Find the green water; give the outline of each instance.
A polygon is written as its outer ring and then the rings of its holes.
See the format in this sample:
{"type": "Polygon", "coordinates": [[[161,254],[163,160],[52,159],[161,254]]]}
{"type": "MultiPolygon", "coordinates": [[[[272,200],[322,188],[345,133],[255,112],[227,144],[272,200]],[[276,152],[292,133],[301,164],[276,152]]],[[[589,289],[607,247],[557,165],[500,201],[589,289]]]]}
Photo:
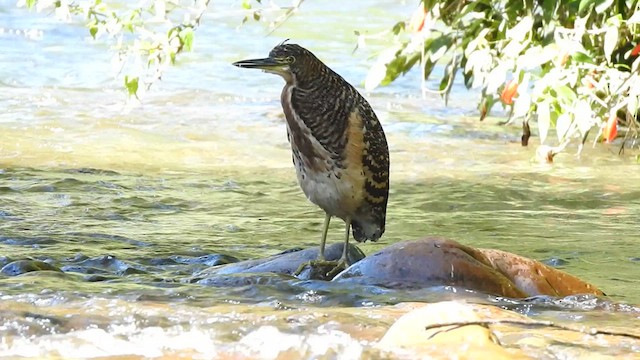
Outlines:
{"type": "MultiPolygon", "coordinates": [[[[8,29],[42,29],[39,41],[3,31],[0,40],[0,62],[0,103],[5,110],[0,114],[0,264],[27,258],[44,260],[64,269],[64,274],[45,272],[0,278],[2,332],[11,341],[0,344],[0,356],[43,356],[82,357],[130,354],[157,356],[186,348],[201,354],[229,350],[259,326],[274,324],[282,331],[303,331],[340,350],[371,351],[362,338],[344,329],[354,320],[345,314],[318,316],[318,305],[327,311],[412,301],[438,301],[456,296],[444,288],[407,292],[370,288],[344,288],[314,282],[284,281],[266,275],[259,286],[211,287],[189,282],[192,275],[208,267],[220,254],[246,259],[270,255],[295,247],[317,246],[323,214],[305,199],[296,182],[279,102],[281,80],[266,74],[235,69],[230,62],[252,56],[262,56],[284,36],[309,47],[353,83],[360,84],[379,44],[351,55],[354,29],[382,30],[406,15],[412,6],[372,0],[370,9],[350,5],[337,12],[314,3],[269,38],[259,25],[236,29],[240,17],[237,4],[216,4],[197,36],[195,52],[170,71],[139,107],[127,110],[119,86],[108,71],[109,55],[99,46],[89,44],[83,27],[63,24],[13,8],[14,1],[0,1],[0,15],[8,29]],[[290,323],[280,318],[282,309],[294,309],[309,316],[290,323]],[[86,344],[86,353],[68,348],[64,341],[86,344]],[[188,334],[192,340],[186,346],[179,341],[188,334]],[[215,350],[197,339],[210,339],[215,350]],[[166,346],[148,345],[151,338],[166,346]]],[[[391,86],[367,95],[385,127],[391,151],[391,189],[386,232],[380,242],[360,244],[367,255],[392,243],[433,235],[444,236],[472,246],[502,249],[546,262],[594,284],[610,296],[611,302],[578,298],[561,301],[542,298],[536,308],[525,302],[504,305],[535,316],[580,320],[588,324],[638,325],[638,310],[624,304],[640,304],[640,256],[637,219],[640,214],[640,172],[631,156],[616,157],[617,148],[600,145],[576,157],[573,148],[557,156],[554,166],[534,161],[537,138],[529,149],[519,146],[519,128],[476,122],[472,107],[477,95],[457,89],[449,109],[436,97],[421,99],[416,78],[410,76],[391,86]],[[595,309],[611,311],[606,318],[586,312],[574,318],[569,309],[595,309]]],[[[376,318],[363,311],[354,315],[374,340],[393,320],[376,318]]],[[[342,222],[333,221],[329,234],[330,242],[341,241],[342,222]]],[[[479,295],[475,301],[500,301],[479,295]]]]}

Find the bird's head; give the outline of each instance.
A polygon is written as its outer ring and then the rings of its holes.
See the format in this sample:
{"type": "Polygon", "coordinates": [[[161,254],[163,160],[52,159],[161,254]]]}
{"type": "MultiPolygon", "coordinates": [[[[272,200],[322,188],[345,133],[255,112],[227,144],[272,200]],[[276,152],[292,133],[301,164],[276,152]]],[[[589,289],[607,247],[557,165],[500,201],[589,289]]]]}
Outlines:
{"type": "Polygon", "coordinates": [[[272,49],[267,58],[243,60],[232,64],[242,68],[250,68],[261,69],[266,72],[273,73],[281,76],[288,82],[292,82],[294,78],[301,78],[308,74],[316,73],[326,66],[308,50],[296,44],[287,44],[281,43],[272,49]]]}

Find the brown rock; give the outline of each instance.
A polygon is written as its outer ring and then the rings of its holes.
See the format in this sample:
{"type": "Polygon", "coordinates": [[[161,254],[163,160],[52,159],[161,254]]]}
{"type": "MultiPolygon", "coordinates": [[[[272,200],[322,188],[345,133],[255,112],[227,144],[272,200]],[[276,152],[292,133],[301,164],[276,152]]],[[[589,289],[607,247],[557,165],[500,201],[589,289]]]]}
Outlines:
{"type": "Polygon", "coordinates": [[[364,284],[384,286],[391,288],[441,286],[456,286],[494,295],[517,298],[539,295],[562,296],[585,293],[599,295],[604,294],[595,287],[559,270],[547,266],[537,261],[502,251],[468,247],[451,240],[436,238],[429,238],[421,240],[397,243],[367,257],[336,276],[335,281],[346,281],[364,284]]]}
{"type": "Polygon", "coordinates": [[[499,271],[510,280],[521,290],[528,296],[541,295],[549,295],[562,297],[577,294],[591,294],[599,296],[605,295],[604,293],[591,284],[585,282],[567,273],[548,266],[538,261],[527,258],[503,251],[490,249],[480,249],[492,266],[499,271]]]}
{"type": "Polygon", "coordinates": [[[483,254],[476,249],[464,246],[454,241],[442,239],[426,239],[422,240],[396,243],[358,262],[336,276],[333,281],[349,281],[363,284],[378,285],[393,288],[439,286],[443,285],[456,286],[491,294],[517,298],[526,296],[506,277],[494,268],[483,254]]]}
{"type": "Polygon", "coordinates": [[[527,359],[522,352],[515,350],[508,350],[499,345],[495,335],[488,327],[477,325],[454,326],[426,329],[427,326],[451,323],[461,323],[501,318],[510,319],[523,319],[523,316],[494,307],[468,304],[451,301],[427,304],[404,315],[392,325],[377,345],[378,349],[398,353],[410,353],[416,358],[447,358],[480,360],[527,359]]]}

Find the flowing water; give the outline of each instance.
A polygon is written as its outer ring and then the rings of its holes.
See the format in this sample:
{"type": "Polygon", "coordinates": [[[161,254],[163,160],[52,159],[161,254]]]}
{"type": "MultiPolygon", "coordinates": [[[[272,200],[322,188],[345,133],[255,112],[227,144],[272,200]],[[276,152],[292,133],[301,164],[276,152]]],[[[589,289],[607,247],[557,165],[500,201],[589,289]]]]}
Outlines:
{"type": "MultiPolygon", "coordinates": [[[[307,2],[300,12],[271,35],[259,24],[237,28],[243,16],[239,2],[214,2],[197,33],[194,52],[184,56],[145,97],[141,106],[127,111],[123,92],[110,69],[110,54],[103,44],[92,42],[82,25],[61,23],[49,16],[17,9],[13,0],[0,0],[0,226],[0,267],[13,260],[39,259],[61,268],[65,273],[47,271],[0,277],[0,356],[83,358],[96,356],[273,357],[278,353],[264,339],[277,339],[281,350],[294,343],[299,350],[292,358],[320,356],[354,358],[376,353],[371,346],[397,317],[398,308],[385,306],[408,301],[434,301],[463,297],[479,302],[499,303],[535,317],[577,321],[586,325],[639,326],[640,293],[640,253],[637,221],[640,214],[640,174],[634,158],[616,156],[614,147],[588,148],[578,159],[570,151],[559,155],[554,166],[534,162],[535,147],[520,147],[518,127],[476,122],[473,106],[478,94],[457,87],[447,108],[437,96],[421,97],[415,73],[367,95],[385,127],[391,151],[392,167],[387,232],[380,242],[359,245],[368,254],[395,242],[439,234],[472,246],[497,248],[547,262],[600,287],[611,297],[606,301],[591,298],[539,299],[517,302],[439,288],[399,292],[373,287],[348,288],[310,281],[292,281],[266,275],[243,287],[214,287],[190,282],[192,274],[230,258],[249,259],[278,253],[291,248],[314,246],[318,241],[323,214],[304,198],[296,182],[279,101],[282,80],[272,75],[231,67],[231,61],[263,56],[284,37],[305,45],[353,84],[361,84],[381,42],[351,53],[356,41],[352,31],[381,32],[411,12],[413,4],[371,0],[365,5],[307,2]]],[[[332,222],[328,241],[341,241],[341,222],[332,222]]]]}

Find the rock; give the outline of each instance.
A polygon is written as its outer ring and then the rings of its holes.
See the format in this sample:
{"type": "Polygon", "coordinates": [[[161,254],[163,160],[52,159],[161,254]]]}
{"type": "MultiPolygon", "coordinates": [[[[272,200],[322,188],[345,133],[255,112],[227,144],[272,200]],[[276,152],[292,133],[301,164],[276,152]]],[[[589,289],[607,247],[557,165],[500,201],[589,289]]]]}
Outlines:
{"type": "MultiPolygon", "coordinates": [[[[212,276],[225,275],[244,273],[273,273],[285,275],[293,275],[300,265],[311,260],[317,259],[319,247],[314,247],[302,250],[289,252],[288,251],[265,258],[241,261],[240,262],[217,266],[205,270],[193,276],[196,278],[207,278],[212,276]]],[[[325,247],[325,256],[327,260],[332,261],[338,260],[342,256],[343,243],[335,243],[325,247]]],[[[366,257],[357,246],[350,244],[349,249],[348,256],[350,263],[354,263],[366,257]]],[[[303,279],[317,278],[316,275],[309,271],[303,271],[298,278],[303,279]]]]}
{"type": "Polygon", "coordinates": [[[479,249],[489,261],[491,265],[503,274],[528,296],[542,295],[546,295],[562,297],[578,294],[591,294],[603,297],[604,293],[592,285],[583,281],[578,278],[567,273],[546,265],[538,261],[499,250],[487,249],[479,249]]]}
{"type": "Polygon", "coordinates": [[[8,263],[0,269],[0,273],[10,276],[15,276],[30,272],[39,271],[50,271],[63,272],[59,268],[55,266],[45,262],[37,260],[19,260],[8,263]]]}
{"type": "Polygon", "coordinates": [[[422,240],[396,243],[354,264],[334,278],[333,281],[346,281],[369,285],[376,285],[391,288],[416,288],[447,285],[461,287],[486,293],[516,298],[527,296],[506,277],[490,265],[489,261],[478,250],[464,246],[456,242],[442,239],[426,239],[422,240]]]}
{"type": "Polygon", "coordinates": [[[564,272],[545,265],[540,262],[513,254],[497,250],[471,248],[450,240],[435,238],[429,238],[421,240],[396,243],[360,261],[336,276],[333,281],[344,281],[370,285],[376,285],[390,288],[443,286],[456,286],[489,294],[514,298],[520,298],[538,295],[563,296],[575,294],[585,294],[604,295],[596,287],[564,272]]]}
{"type": "Polygon", "coordinates": [[[178,255],[169,257],[176,263],[185,264],[201,264],[209,266],[214,266],[227,264],[241,261],[235,257],[229,255],[223,254],[209,254],[197,257],[180,256],[178,255]]]}
{"type": "Polygon", "coordinates": [[[196,283],[209,286],[218,287],[237,287],[263,285],[275,287],[280,285],[284,285],[287,280],[296,280],[296,278],[285,274],[269,273],[236,273],[234,274],[227,274],[211,275],[197,280],[196,283]]]}
{"type": "Polygon", "coordinates": [[[14,260],[6,256],[0,256],[0,268],[13,261],[15,261],[14,260]]]}
{"type": "Polygon", "coordinates": [[[511,319],[527,319],[523,316],[494,307],[489,306],[468,304],[452,301],[428,304],[423,307],[413,310],[399,318],[388,330],[375,347],[392,352],[409,352],[416,358],[441,358],[445,354],[449,354],[447,358],[464,359],[484,359],[499,360],[527,358],[520,351],[512,350],[507,350],[500,345],[495,335],[488,327],[476,325],[437,327],[429,330],[425,327],[439,324],[469,322],[500,318],[511,319]]]}
{"type": "Polygon", "coordinates": [[[413,308],[396,320],[377,343],[376,348],[387,353],[384,358],[439,359],[552,359],[637,359],[640,352],[640,333],[637,325],[624,320],[622,314],[600,312],[596,315],[588,315],[589,312],[575,313],[571,316],[563,312],[543,315],[544,320],[529,317],[491,305],[469,304],[457,301],[446,301],[437,303],[425,304],[418,308],[413,308]]]}

